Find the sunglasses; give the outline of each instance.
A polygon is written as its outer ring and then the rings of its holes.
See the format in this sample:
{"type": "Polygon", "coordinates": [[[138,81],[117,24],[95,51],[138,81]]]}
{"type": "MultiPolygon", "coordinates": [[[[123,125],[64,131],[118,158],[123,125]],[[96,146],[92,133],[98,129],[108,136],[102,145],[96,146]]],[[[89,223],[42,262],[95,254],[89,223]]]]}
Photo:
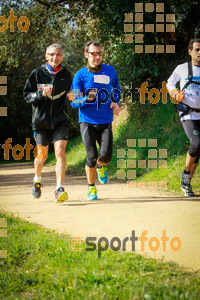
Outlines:
{"type": "Polygon", "coordinates": [[[58,57],[62,57],[64,55],[59,53],[58,54],[52,53],[48,53],[46,54],[52,57],[57,56],[58,57]]]}
{"type": "Polygon", "coordinates": [[[104,54],[101,52],[87,52],[93,55],[92,56],[96,57],[97,55],[102,56],[104,54]]]}

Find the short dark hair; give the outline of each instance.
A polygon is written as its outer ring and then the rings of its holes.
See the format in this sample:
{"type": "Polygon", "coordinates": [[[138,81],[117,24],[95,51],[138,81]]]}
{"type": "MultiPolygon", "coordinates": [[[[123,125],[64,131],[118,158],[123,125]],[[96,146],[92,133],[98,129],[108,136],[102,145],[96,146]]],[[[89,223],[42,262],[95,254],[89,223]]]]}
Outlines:
{"type": "Polygon", "coordinates": [[[87,52],[88,52],[89,46],[92,45],[101,47],[100,43],[98,41],[92,40],[90,41],[88,41],[85,45],[84,51],[87,52]]]}
{"type": "Polygon", "coordinates": [[[188,46],[188,50],[193,50],[193,43],[195,42],[200,43],[200,38],[194,38],[196,39],[191,39],[188,46]]]}

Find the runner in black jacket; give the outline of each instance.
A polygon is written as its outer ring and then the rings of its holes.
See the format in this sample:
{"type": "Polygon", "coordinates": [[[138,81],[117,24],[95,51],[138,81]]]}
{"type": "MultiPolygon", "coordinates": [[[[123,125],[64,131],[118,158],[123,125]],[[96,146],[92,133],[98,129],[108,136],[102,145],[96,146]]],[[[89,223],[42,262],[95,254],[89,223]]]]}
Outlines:
{"type": "Polygon", "coordinates": [[[56,173],[57,185],[55,193],[56,202],[62,202],[68,199],[68,195],[64,190],[63,185],[66,167],[65,149],[67,144],[68,137],[69,123],[66,104],[66,94],[70,89],[72,81],[71,74],[61,63],[63,56],[63,50],[61,46],[57,44],[52,44],[47,48],[45,57],[48,62],[32,72],[25,85],[24,92],[24,97],[27,103],[32,103],[32,126],[37,147],[37,154],[34,161],[35,169],[35,174],[32,192],[33,198],[39,198],[41,195],[41,185],[42,187],[41,174],[42,168],[48,154],[48,147],[49,143],[54,143],[55,156],[57,161],[56,166],[56,173]]]}

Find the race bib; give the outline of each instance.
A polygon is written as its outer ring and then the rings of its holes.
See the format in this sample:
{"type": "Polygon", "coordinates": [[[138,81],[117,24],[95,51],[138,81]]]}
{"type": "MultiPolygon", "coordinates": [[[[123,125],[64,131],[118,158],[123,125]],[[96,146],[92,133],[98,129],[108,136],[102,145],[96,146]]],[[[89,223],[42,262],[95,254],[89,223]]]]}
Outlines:
{"type": "Polygon", "coordinates": [[[51,84],[37,84],[37,90],[39,91],[43,90],[45,86],[48,87],[52,88],[53,90],[53,85],[51,84]]]}
{"type": "Polygon", "coordinates": [[[109,84],[110,82],[110,77],[106,75],[94,75],[94,83],[109,84]]]}

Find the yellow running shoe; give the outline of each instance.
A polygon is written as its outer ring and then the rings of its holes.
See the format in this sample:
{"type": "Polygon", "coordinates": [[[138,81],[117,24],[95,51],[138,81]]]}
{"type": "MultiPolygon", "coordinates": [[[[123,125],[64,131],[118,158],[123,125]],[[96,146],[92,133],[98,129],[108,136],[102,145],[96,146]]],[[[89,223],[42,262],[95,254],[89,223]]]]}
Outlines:
{"type": "Polygon", "coordinates": [[[106,171],[107,170],[106,167],[102,166],[102,168],[97,168],[98,180],[99,180],[101,184],[106,184],[108,181],[108,175],[106,171]]]}
{"type": "Polygon", "coordinates": [[[55,202],[57,203],[61,203],[67,200],[68,200],[68,194],[65,192],[63,187],[58,188],[55,192],[55,202]]]}
{"type": "Polygon", "coordinates": [[[98,199],[97,194],[97,190],[95,186],[91,186],[88,191],[87,196],[87,200],[97,200],[98,199]]]}

